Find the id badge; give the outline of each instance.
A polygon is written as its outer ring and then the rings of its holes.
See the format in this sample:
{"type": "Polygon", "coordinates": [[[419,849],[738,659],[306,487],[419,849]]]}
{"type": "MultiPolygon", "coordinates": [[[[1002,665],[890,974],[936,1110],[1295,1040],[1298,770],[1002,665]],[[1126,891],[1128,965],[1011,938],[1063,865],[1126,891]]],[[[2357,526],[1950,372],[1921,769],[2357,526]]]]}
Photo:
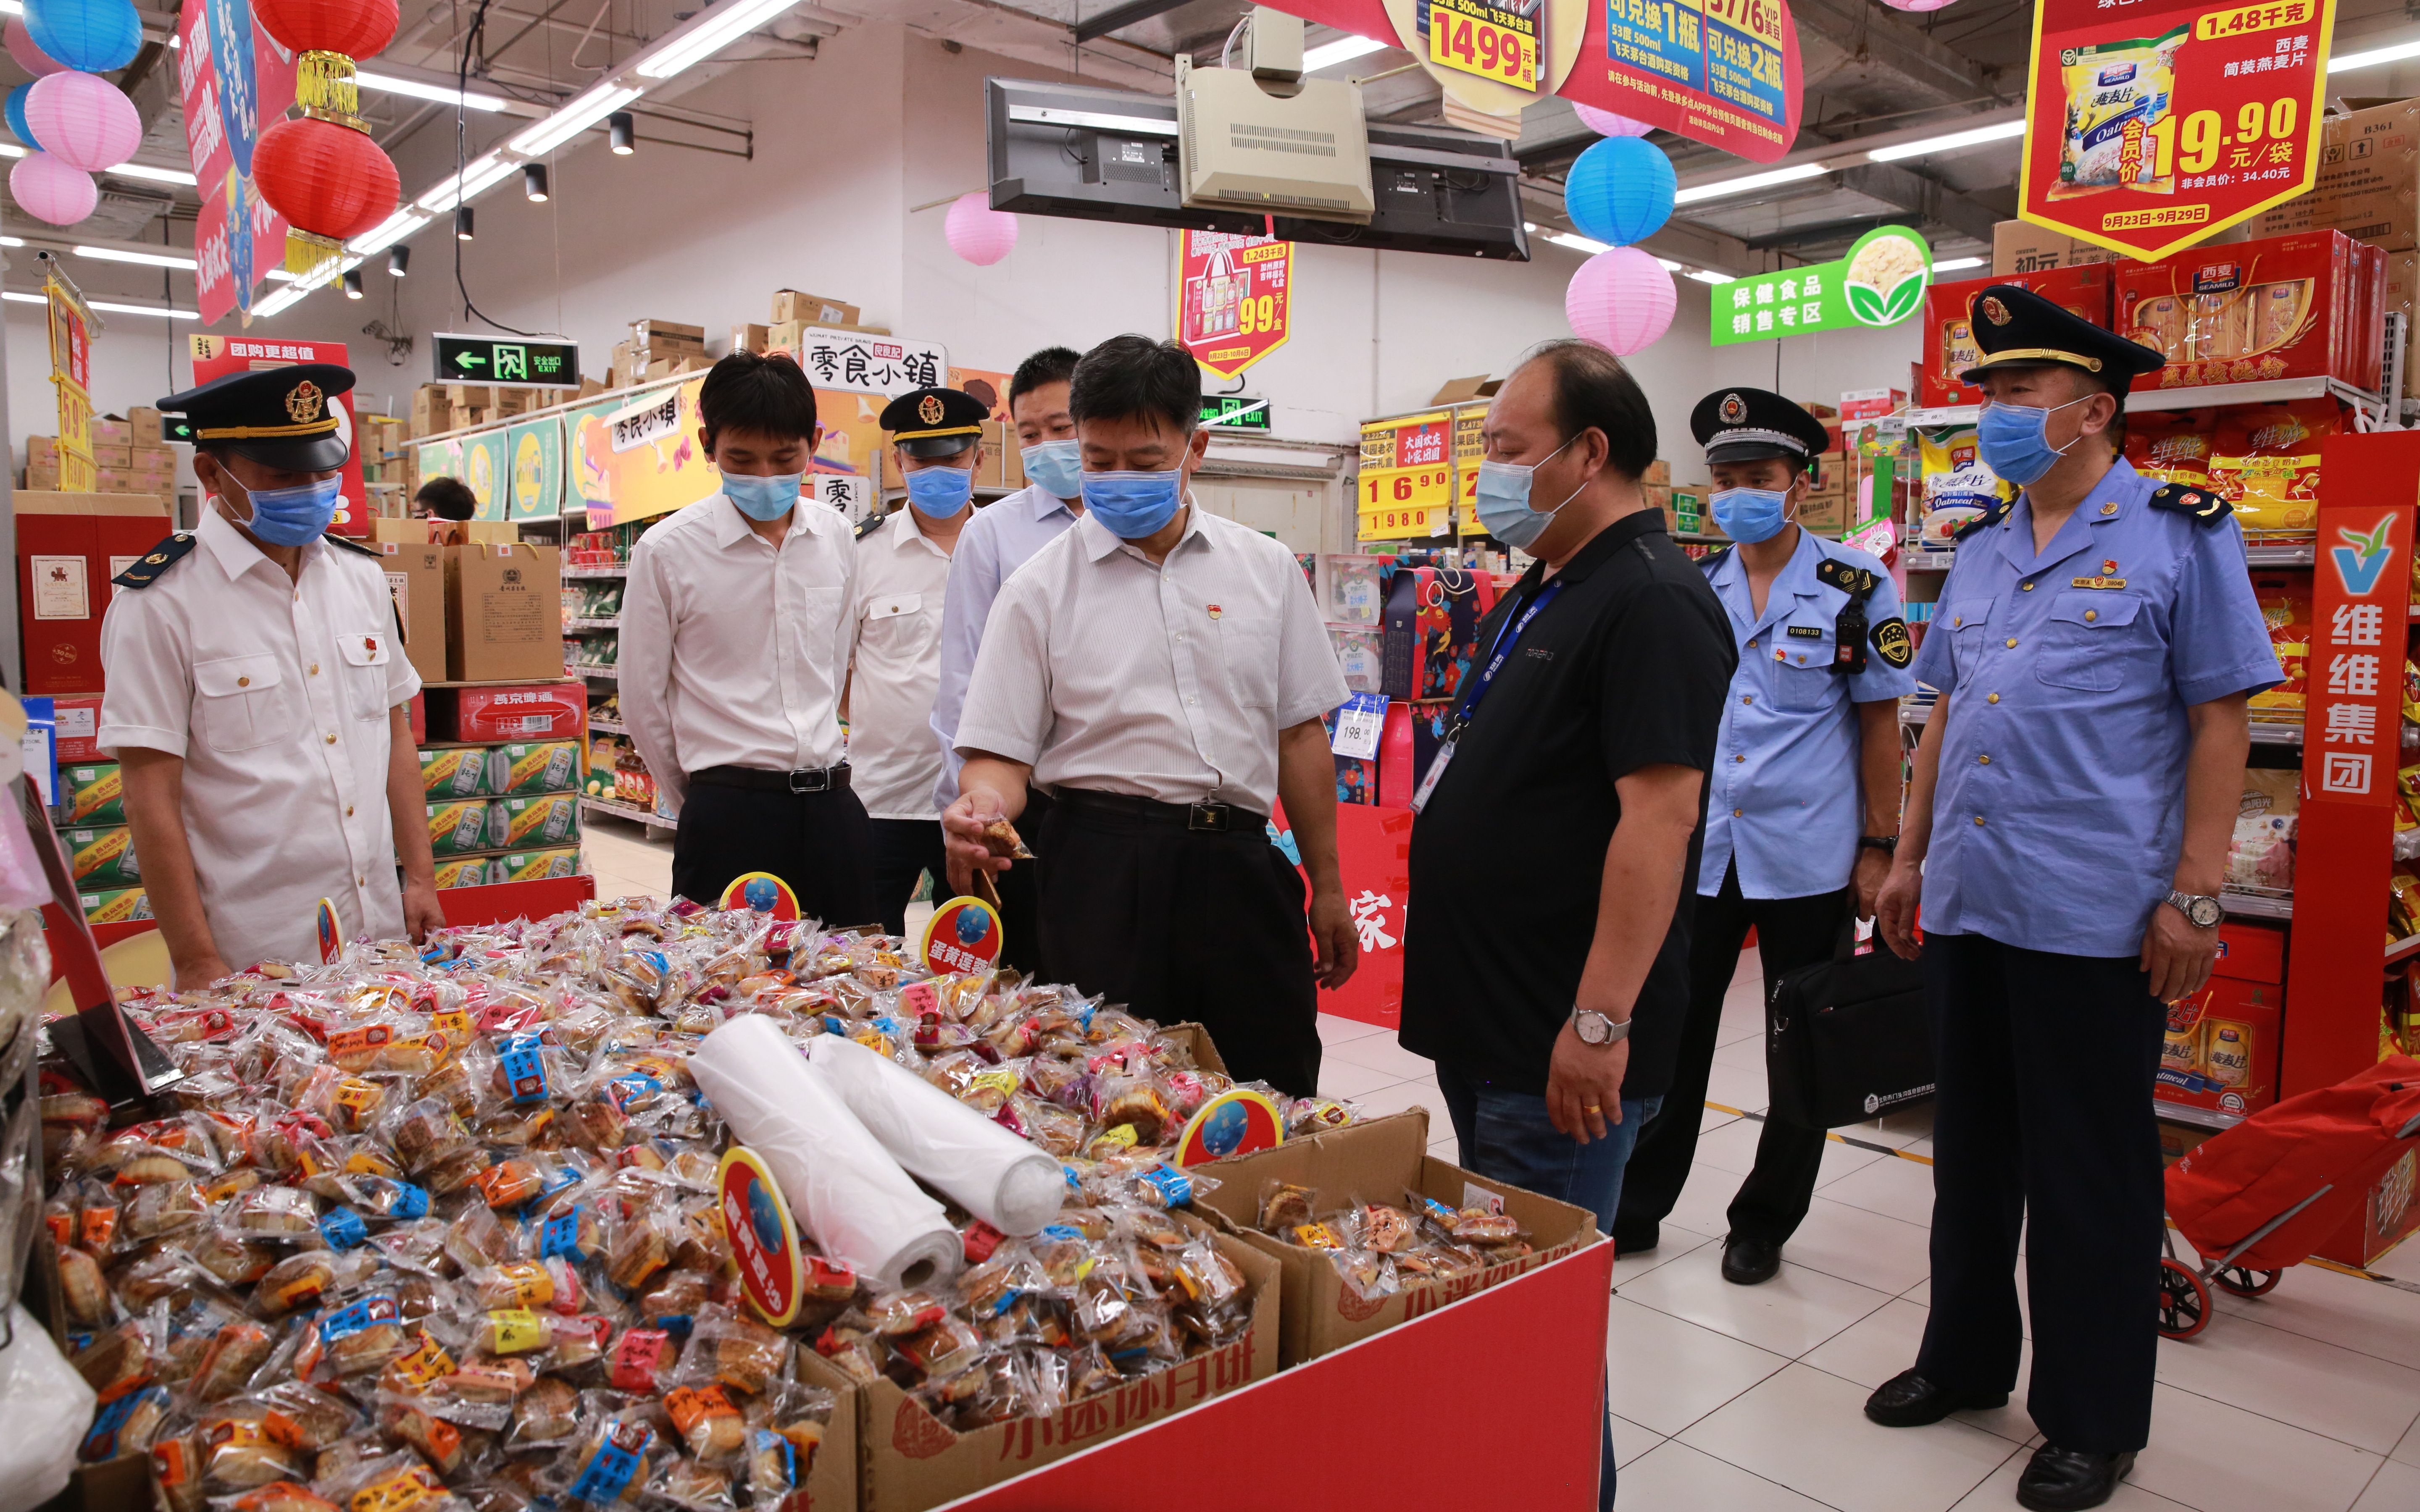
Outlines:
{"type": "Polygon", "coordinates": [[[1439,747],[1410,800],[1409,808],[1417,815],[1421,811],[1451,760],[1458,741],[1458,737],[1446,741],[1439,747]]]}

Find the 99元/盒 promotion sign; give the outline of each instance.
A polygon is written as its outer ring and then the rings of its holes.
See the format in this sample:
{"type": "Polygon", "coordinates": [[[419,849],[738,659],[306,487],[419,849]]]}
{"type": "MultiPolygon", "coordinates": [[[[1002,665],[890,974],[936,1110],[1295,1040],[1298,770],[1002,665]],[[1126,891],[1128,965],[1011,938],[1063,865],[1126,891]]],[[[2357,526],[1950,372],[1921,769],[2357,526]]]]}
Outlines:
{"type": "Polygon", "coordinates": [[[1362,540],[1417,539],[1448,534],[1454,494],[1452,413],[1439,410],[1363,424],[1357,498],[1357,536],[1362,540]]]}
{"type": "Polygon", "coordinates": [[[2118,10],[2100,0],[2040,0],[2036,7],[2028,127],[2020,188],[2023,219],[2129,255],[2151,261],[2198,241],[2310,189],[2315,177],[2335,0],[2288,0],[2221,9],[2173,2],[2118,10]]]}
{"type": "Polygon", "coordinates": [[[1279,239],[1187,229],[1180,232],[1177,324],[1178,340],[1207,372],[1231,379],[1285,343],[1291,332],[1292,242],[1279,239]]]}

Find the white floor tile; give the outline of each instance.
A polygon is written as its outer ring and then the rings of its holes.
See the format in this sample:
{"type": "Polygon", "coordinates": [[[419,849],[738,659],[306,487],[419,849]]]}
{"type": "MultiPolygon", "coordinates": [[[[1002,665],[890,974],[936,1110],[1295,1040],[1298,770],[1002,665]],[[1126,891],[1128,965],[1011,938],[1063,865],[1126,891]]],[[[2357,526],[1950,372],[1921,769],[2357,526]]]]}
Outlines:
{"type": "Polygon", "coordinates": [[[1435,1063],[1401,1047],[1392,1034],[1383,1032],[1379,1034],[1354,1039],[1328,1046],[1327,1058],[1343,1060],[1386,1072],[1398,1079],[1433,1077],[1435,1063]]]}
{"type": "Polygon", "coordinates": [[[2390,1457],[2397,1461],[2415,1466],[2420,1466],[2420,1422],[2407,1432],[2390,1457]]]}
{"type": "Polygon", "coordinates": [[[1330,1046],[1352,1041],[1391,1032],[1379,1026],[1339,1015],[1322,1012],[1318,1015],[1317,1029],[1323,1043],[1330,1046]]]}
{"type": "Polygon", "coordinates": [[[2408,1237],[2386,1254],[2370,1264],[2367,1269],[2374,1273],[2413,1282],[2420,1283],[2420,1236],[2408,1237]]]}
{"type": "Polygon", "coordinates": [[[1712,1257],[1692,1257],[1687,1263],[1662,1266],[1645,1274],[1624,1290],[1627,1298],[1773,1352],[1794,1359],[1889,1302],[1890,1294],[1805,1269],[1787,1266],[1771,1280],[1756,1287],[1741,1287],[1722,1280],[1717,1264],[1699,1262],[1712,1257]]]}
{"type": "Polygon", "coordinates": [[[1693,1158],[1697,1165],[1712,1167],[1744,1177],[1753,1169],[1756,1151],[1764,1127],[1760,1121],[1745,1119],[1729,1119],[1714,1131],[1701,1131],[1693,1158]]]}
{"type": "Polygon", "coordinates": [[[1878,1151],[1840,1140],[1826,1140],[1817,1178],[1817,1190],[1863,1166],[1887,1157],[1878,1151]]]}
{"type": "Polygon", "coordinates": [[[1930,1229],[1819,1196],[1811,1200],[1807,1215],[1782,1249],[1784,1266],[1802,1266],[1896,1296],[1928,1275],[1930,1229]]]}
{"type": "Polygon", "coordinates": [[[1879,1160],[1827,1184],[1823,1193],[1825,1198],[1879,1212],[1910,1224],[1930,1227],[1933,1202],[1933,1168],[1928,1165],[1894,1157],[1879,1160]]]}
{"type": "Polygon", "coordinates": [[[1619,1504],[1623,1512],[1826,1512],[1823,1504],[1674,1440],[1665,1442],[1632,1465],[1621,1466],[1618,1486],[1619,1504]]]}
{"type": "Polygon", "coordinates": [[[1667,1437],[1613,1413],[1609,1422],[1618,1469],[1627,1466],[1665,1442],[1667,1437]]]}
{"type": "Polygon", "coordinates": [[[1706,1101],[1726,1107],[1757,1112],[1762,1112],[1768,1104],[1765,1076],[1761,1064],[1751,1071],[1721,1064],[1712,1066],[1706,1101]]]}
{"type": "Polygon", "coordinates": [[[1623,1297],[1612,1299],[1607,1342],[1609,1409],[1618,1415],[1666,1435],[1677,1432],[1791,1364],[1787,1358],[1693,1324],[1623,1297]]]}
{"type": "Polygon", "coordinates": [[[1950,1421],[1921,1429],[1889,1429],[1871,1424],[1861,1415],[1866,1388],[1804,1365],[1793,1365],[1686,1429],[1676,1441],[1847,1512],[1940,1512],[1960,1500],[2022,1449],[2005,1438],[1950,1421]]]}
{"type": "Polygon", "coordinates": [[[1762,1073],[1766,1064],[1765,1047],[1761,1034],[1751,1034],[1718,1046],[1714,1057],[1714,1065],[1762,1073]]]}
{"type": "MultiPolygon", "coordinates": [[[[2018,1481],[2033,1452],[2028,1448],[2012,1457],[1986,1481],[1956,1504],[1955,1512],[2000,1512],[2016,1505],[2015,1493],[2018,1481]]],[[[2110,1500],[2104,1505],[2113,1512],[2178,1512],[2182,1504],[2145,1489],[2131,1480],[2121,1481],[2110,1500]]]]}
{"type": "Polygon", "coordinates": [[[2394,1449],[2420,1415],[2420,1370],[2259,1324],[2248,1319],[2221,1316],[2190,1341],[2160,1341],[2157,1379],[2174,1386],[2383,1455],[2394,1449]]]}
{"type": "MultiPolygon", "coordinates": [[[[1709,1237],[1668,1224],[1658,1235],[1659,1242],[1654,1249],[1619,1257],[1614,1266],[1613,1284],[1617,1291],[1631,1281],[1661,1266],[1692,1255],[1718,1242],[1709,1237]]],[[[1719,1248],[1713,1252],[1719,1257],[1719,1248]]]]}
{"type": "Polygon", "coordinates": [[[1364,1117],[1373,1119],[1404,1111],[1415,1105],[1427,1108],[1432,1139],[1451,1129],[1444,1101],[1434,1082],[1416,1080],[1399,1082],[1355,1100],[1362,1109],[1364,1117]]]}
{"type": "Polygon", "coordinates": [[[1404,1078],[1340,1058],[1331,1048],[1322,1057],[1317,1089],[1322,1096],[1343,1099],[1357,1099],[1385,1088],[1396,1085],[1404,1078]]]}
{"type": "Polygon", "coordinates": [[[2164,1384],[2156,1388],[2150,1443],[2138,1458],[2132,1479],[2140,1487],[2205,1512],[2346,1512],[2373,1476],[2381,1458],[2339,1442],[2164,1384]]]}
{"type": "Polygon", "coordinates": [[[1711,1166],[1693,1166],[1691,1174],[1670,1213],[1662,1222],[1667,1232],[1676,1227],[1719,1239],[1728,1233],[1727,1209],[1740,1184],[1738,1175],[1711,1166]]]}
{"type": "MultiPolygon", "coordinates": [[[[1801,1362],[1854,1381],[1869,1391],[1915,1365],[1929,1314],[1925,1307],[1897,1299],[1846,1331],[1807,1352],[1801,1362]]],[[[2035,1428],[2022,1403],[2023,1386],[2030,1367],[2029,1350],[2022,1352],[2017,1375],[2018,1388],[2009,1402],[1998,1408],[1957,1413],[1954,1419],[2022,1444],[2033,1438],[2035,1428]]]]}
{"type": "Polygon", "coordinates": [[[2288,1268],[2275,1288],[2258,1298],[2241,1298],[2212,1287],[2222,1318],[2243,1317],[2275,1328],[2401,1364],[2420,1363],[2420,1297],[2377,1282],[2311,1265],[2288,1268]]]}
{"type": "Polygon", "coordinates": [[[2420,1506],[2420,1468],[2390,1459],[2381,1467],[2361,1497],[2353,1505],[2351,1512],[2412,1512],[2420,1506]]]}
{"type": "Polygon", "coordinates": [[[1700,1113],[1700,1137],[1714,1129],[1738,1120],[1741,1115],[1721,1110],[1712,1106],[1703,1106],[1700,1113]]]}

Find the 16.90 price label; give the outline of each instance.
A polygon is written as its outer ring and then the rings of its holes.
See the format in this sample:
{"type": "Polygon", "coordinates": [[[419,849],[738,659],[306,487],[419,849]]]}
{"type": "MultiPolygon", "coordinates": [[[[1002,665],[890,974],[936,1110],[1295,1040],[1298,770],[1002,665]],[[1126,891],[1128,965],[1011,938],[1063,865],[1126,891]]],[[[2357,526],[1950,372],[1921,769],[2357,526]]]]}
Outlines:
{"type": "Polygon", "coordinates": [[[1357,509],[1360,538],[1365,540],[1415,538],[1445,533],[1453,492],[1453,473],[1450,464],[1411,468],[1366,469],[1360,472],[1357,509]]]}
{"type": "Polygon", "coordinates": [[[1430,0],[1430,62],[1439,66],[1534,92],[1538,87],[1538,23],[1535,12],[1525,14],[1520,7],[1496,0],[1430,0]]]}

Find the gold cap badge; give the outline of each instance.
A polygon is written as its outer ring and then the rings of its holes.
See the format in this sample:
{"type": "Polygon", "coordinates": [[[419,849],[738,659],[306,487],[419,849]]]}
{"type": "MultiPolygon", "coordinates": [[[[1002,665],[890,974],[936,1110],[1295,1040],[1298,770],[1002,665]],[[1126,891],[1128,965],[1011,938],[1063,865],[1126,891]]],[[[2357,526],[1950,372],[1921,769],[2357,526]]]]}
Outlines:
{"type": "Polygon", "coordinates": [[[319,418],[325,402],[324,393],[318,385],[306,379],[297,384],[286,396],[285,406],[291,419],[297,424],[307,424],[319,418]]]}
{"type": "Polygon", "coordinates": [[[928,425],[938,425],[944,417],[944,408],[938,396],[928,393],[922,400],[918,409],[919,417],[928,425]]]}

